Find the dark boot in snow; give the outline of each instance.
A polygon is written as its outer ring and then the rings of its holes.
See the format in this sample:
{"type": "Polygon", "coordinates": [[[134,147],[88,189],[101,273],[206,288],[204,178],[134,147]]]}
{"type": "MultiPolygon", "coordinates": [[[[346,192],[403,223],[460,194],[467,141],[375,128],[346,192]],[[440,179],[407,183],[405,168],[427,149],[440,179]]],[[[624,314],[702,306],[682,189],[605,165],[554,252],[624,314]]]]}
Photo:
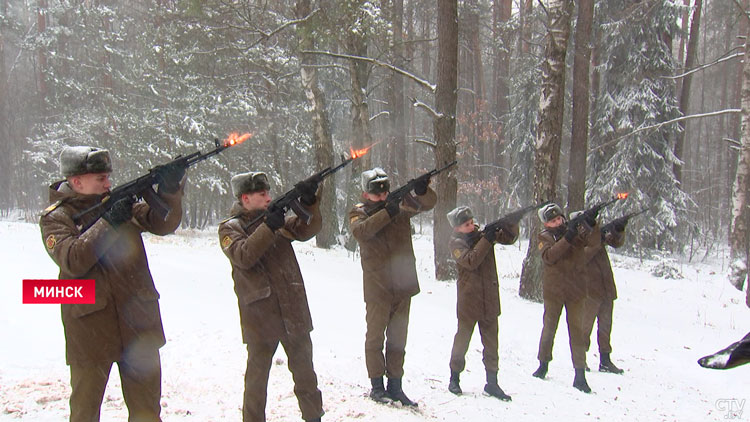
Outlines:
{"type": "Polygon", "coordinates": [[[448,389],[452,394],[458,395],[462,394],[462,391],[460,385],[459,373],[457,372],[451,372],[451,374],[448,389]]]}
{"type": "Polygon", "coordinates": [[[581,391],[585,393],[591,393],[591,389],[587,383],[585,376],[585,368],[575,368],[575,374],[573,386],[581,391]]]}
{"type": "Polygon", "coordinates": [[[390,403],[391,401],[385,390],[382,377],[377,377],[375,378],[371,378],[371,382],[372,388],[369,397],[373,400],[379,403],[390,403]]]}
{"type": "Polygon", "coordinates": [[[532,374],[533,376],[538,378],[543,379],[545,378],[548,370],[548,362],[540,361],[540,364],[537,370],[532,374]]]}
{"type": "Polygon", "coordinates": [[[484,388],[484,391],[491,396],[499,399],[505,401],[510,401],[512,400],[511,396],[505,394],[503,390],[499,386],[497,380],[497,372],[487,371],[486,375],[487,377],[487,383],[484,388]]]}
{"type": "Polygon", "coordinates": [[[416,407],[419,405],[417,403],[410,400],[405,394],[402,389],[402,378],[388,378],[387,389],[387,393],[393,400],[401,403],[405,406],[411,406],[416,407]]]}
{"type": "Polygon", "coordinates": [[[625,371],[619,368],[611,361],[609,353],[603,353],[601,354],[599,370],[601,372],[607,372],[617,374],[623,374],[625,371]]]}

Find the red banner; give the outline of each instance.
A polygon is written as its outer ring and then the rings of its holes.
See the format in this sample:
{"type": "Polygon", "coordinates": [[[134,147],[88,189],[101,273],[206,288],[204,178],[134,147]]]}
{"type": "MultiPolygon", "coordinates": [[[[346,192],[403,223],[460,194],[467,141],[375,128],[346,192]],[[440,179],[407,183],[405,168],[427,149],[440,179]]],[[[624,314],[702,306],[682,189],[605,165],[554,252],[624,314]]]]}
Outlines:
{"type": "Polygon", "coordinates": [[[91,279],[87,280],[23,280],[23,304],[95,304],[95,280],[91,279]]]}

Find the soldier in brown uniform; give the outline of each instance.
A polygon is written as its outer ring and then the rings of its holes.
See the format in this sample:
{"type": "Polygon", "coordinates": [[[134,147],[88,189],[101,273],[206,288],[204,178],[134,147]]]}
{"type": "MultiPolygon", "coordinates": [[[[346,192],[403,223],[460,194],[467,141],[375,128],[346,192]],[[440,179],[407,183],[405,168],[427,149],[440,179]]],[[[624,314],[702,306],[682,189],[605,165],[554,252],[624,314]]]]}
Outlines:
{"type": "MultiPolygon", "coordinates": [[[[602,232],[602,242],[598,245],[585,247],[585,255],[587,274],[589,278],[588,285],[588,295],[598,303],[595,317],[598,322],[597,331],[597,337],[600,356],[599,371],[622,374],[623,370],[614,365],[610,357],[612,350],[610,338],[612,326],[614,301],[617,297],[616,287],[609,257],[606,248],[606,244],[615,248],[621,247],[625,240],[625,224],[619,223],[602,232]]],[[[586,338],[587,352],[590,345],[590,338],[594,323],[592,319],[592,325],[587,327],[586,338]]],[[[571,218],[575,218],[580,211],[571,213],[571,218]]]]}
{"type": "Polygon", "coordinates": [[[433,209],[437,199],[435,192],[428,187],[429,179],[414,188],[414,199],[419,205],[417,210],[387,198],[390,187],[390,182],[385,172],[379,167],[362,173],[361,180],[364,202],[356,205],[349,213],[351,232],[359,243],[362,267],[367,328],[365,346],[366,367],[372,386],[370,397],[378,402],[400,401],[403,405],[416,406],[402,391],[403,367],[411,297],[420,292],[417,276],[411,236],[410,218],[421,212],[433,209]],[[371,214],[371,210],[384,204],[385,208],[371,214]],[[383,383],[383,374],[388,377],[387,392],[383,383]],[[382,350],[385,340],[385,356],[382,350]]]}
{"type": "Polygon", "coordinates": [[[269,195],[270,186],[265,173],[241,173],[231,179],[232,190],[237,201],[230,210],[231,217],[220,224],[218,232],[222,249],[230,261],[240,313],[242,336],[248,350],[243,407],[243,422],[264,422],[268,380],[274,354],[281,342],[288,359],[288,366],[295,383],[294,389],[304,421],[320,421],[323,414],[322,399],[312,361],[312,346],[310,334],[313,328],[304,283],[292,244],[293,240],[306,241],[321,230],[321,217],[316,193],[318,185],[313,182],[301,182],[296,186],[302,194],[300,202],[312,215],[309,225],[296,216],[285,217],[283,209],[268,209],[271,199],[269,195]],[[257,218],[256,222],[245,228],[247,224],[257,218]]]}
{"type": "Polygon", "coordinates": [[[541,365],[532,375],[542,379],[546,376],[548,364],[552,359],[552,351],[556,330],[563,307],[565,307],[573,365],[575,369],[574,387],[587,393],[592,392],[585,379],[586,357],[586,329],[593,324],[595,301],[587,296],[587,281],[584,267],[585,263],[584,246],[596,246],[600,241],[600,232],[595,220],[579,225],[568,224],[563,215],[562,210],[557,204],[552,203],[539,208],[538,215],[545,227],[538,236],[539,242],[538,246],[544,264],[543,275],[543,288],[544,308],[543,327],[539,347],[538,358],[541,365]]]}
{"type": "MultiPolygon", "coordinates": [[[[40,225],[47,252],[60,268],[59,279],[95,279],[95,304],[62,304],[62,318],[66,342],[66,360],[71,372],[70,422],[99,421],[101,403],[112,364],[117,362],[130,421],[160,421],[161,374],[159,349],[165,342],[158,301],[159,296],[150,273],[141,235],[144,231],[159,235],[171,234],[180,224],[182,212],[181,205],[184,170],[164,168],[157,193],[172,208],[164,221],[158,217],[147,204],[128,197],[117,202],[83,234],[71,216],[100,202],[111,186],[109,175],[112,169],[108,151],[90,147],[65,147],[61,154],[61,171],[66,180],[51,184],[49,191],[51,205],[42,214],[40,225]]],[[[84,225],[92,221],[93,216],[79,223],[84,225]]]]}
{"type": "Polygon", "coordinates": [[[465,367],[465,357],[474,328],[478,323],[483,349],[483,361],[485,368],[487,382],[483,390],[488,394],[501,400],[510,401],[511,397],[503,392],[497,382],[498,364],[498,317],[501,311],[500,307],[499,288],[493,243],[512,244],[517,240],[519,229],[518,224],[508,226],[496,231],[479,231],[479,227],[474,224],[473,214],[468,207],[460,206],[448,213],[447,217],[454,231],[450,241],[450,247],[458,268],[457,291],[457,310],[458,326],[451,353],[449,391],[457,395],[462,393],[459,376],[465,367]]]}

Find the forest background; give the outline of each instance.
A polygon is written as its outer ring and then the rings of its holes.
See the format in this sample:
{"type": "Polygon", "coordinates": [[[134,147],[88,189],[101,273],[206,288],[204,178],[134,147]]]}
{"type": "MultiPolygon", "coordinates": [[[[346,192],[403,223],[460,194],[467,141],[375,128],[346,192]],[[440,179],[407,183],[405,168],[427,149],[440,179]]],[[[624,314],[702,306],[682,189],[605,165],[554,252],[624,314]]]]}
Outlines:
{"type": "MultiPolygon", "coordinates": [[[[689,261],[726,250],[728,279],[741,290],[747,277],[750,150],[750,80],[748,0],[434,0],[257,0],[0,0],[0,167],[5,180],[0,186],[0,216],[23,215],[32,222],[47,204],[47,185],[59,178],[58,155],[64,145],[96,145],[113,153],[115,186],[179,155],[208,150],[231,132],[252,133],[250,140],[190,169],[183,226],[202,229],[226,217],[231,204],[230,175],[251,170],[268,172],[276,195],[314,172],[337,163],[351,150],[373,146],[369,153],[323,184],[323,207],[326,225],[317,239],[318,247],[355,246],[345,224],[344,213],[360,199],[359,173],[375,165],[385,168],[396,186],[423,172],[458,158],[459,166],[432,182],[440,198],[434,213],[416,222],[434,229],[436,279],[455,277],[447,248],[449,229],[444,214],[458,204],[471,206],[479,222],[489,222],[521,206],[553,199],[572,212],[626,191],[631,196],[603,212],[603,221],[648,207],[648,212],[630,222],[628,252],[639,255],[679,254],[689,261]]],[[[519,284],[522,297],[540,300],[539,259],[531,242],[519,284]]],[[[539,230],[536,217],[523,220],[525,237],[539,230]]]]}

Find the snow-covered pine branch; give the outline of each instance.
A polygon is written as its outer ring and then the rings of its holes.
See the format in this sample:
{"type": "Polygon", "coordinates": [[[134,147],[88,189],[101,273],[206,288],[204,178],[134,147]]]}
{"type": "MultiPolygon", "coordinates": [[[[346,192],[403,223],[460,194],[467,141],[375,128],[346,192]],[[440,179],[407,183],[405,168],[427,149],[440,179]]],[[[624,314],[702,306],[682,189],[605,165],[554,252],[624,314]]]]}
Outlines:
{"type": "Polygon", "coordinates": [[[681,121],[697,118],[710,117],[726,114],[741,113],[741,109],[726,109],[717,111],[683,116],[653,125],[642,127],[618,137],[610,141],[591,149],[592,152],[610,145],[616,144],[625,138],[650,129],[657,129],[664,126],[681,121]]]}
{"type": "Polygon", "coordinates": [[[324,55],[339,58],[362,61],[370,63],[390,70],[408,78],[414,81],[419,85],[433,93],[435,92],[436,86],[421,78],[407,71],[385,62],[373,58],[353,55],[329,52],[330,51],[307,50],[303,50],[302,53],[324,55]]]}

